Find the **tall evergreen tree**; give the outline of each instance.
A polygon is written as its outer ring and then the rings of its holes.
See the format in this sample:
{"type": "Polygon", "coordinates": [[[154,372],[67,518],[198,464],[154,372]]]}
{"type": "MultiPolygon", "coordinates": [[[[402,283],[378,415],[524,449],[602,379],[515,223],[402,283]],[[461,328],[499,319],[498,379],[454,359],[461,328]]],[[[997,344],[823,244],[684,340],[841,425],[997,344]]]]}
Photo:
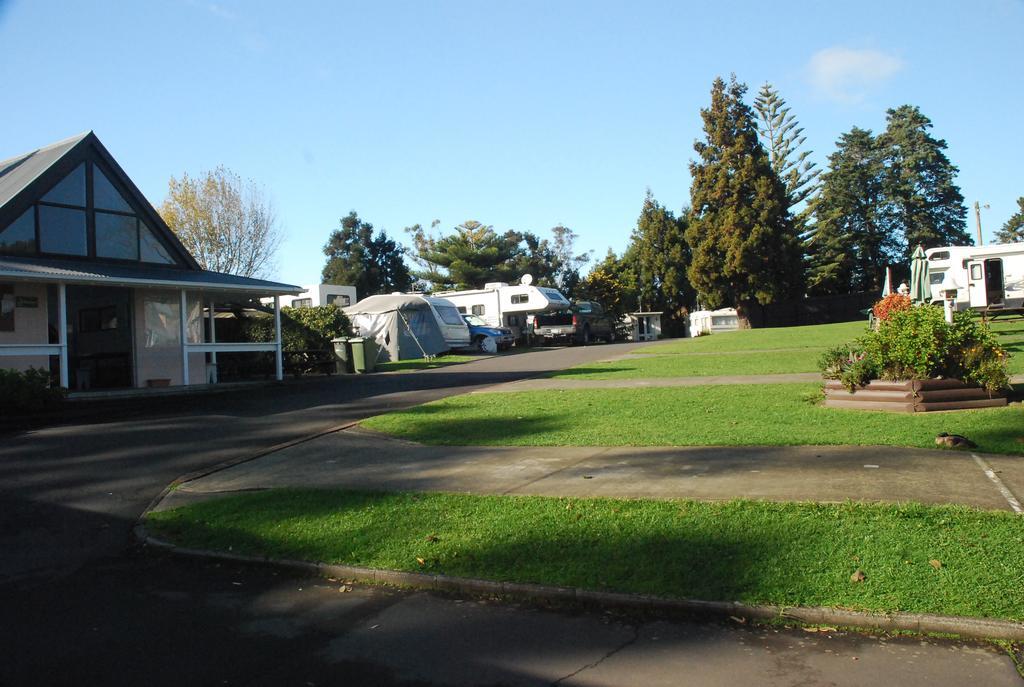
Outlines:
{"type": "Polygon", "coordinates": [[[710,107],[701,110],[706,140],[694,142],[700,160],[690,163],[692,209],[690,223],[684,235],[693,253],[687,273],[702,305],[713,308],[731,304],[737,308],[742,326],[749,326],[749,309],[754,303],[767,304],[776,300],[797,295],[802,291],[802,251],[788,208],[788,199],[785,186],[772,169],[768,154],[759,142],[753,112],[742,100],[747,88],[732,76],[728,85],[719,77],[712,86],[710,107]]]}
{"type": "Polygon", "coordinates": [[[511,281],[522,275],[518,273],[523,264],[516,264],[516,258],[524,255],[519,243],[524,239],[521,234],[511,231],[499,235],[493,227],[474,220],[468,220],[454,228],[454,232],[445,236],[434,236],[429,234],[418,225],[408,228],[413,237],[416,259],[424,268],[414,272],[414,276],[428,284],[432,290],[452,288],[478,288],[491,281],[511,281]]]}
{"type": "Polygon", "coordinates": [[[994,235],[997,243],[1009,243],[1024,242],[1024,197],[1017,198],[1018,212],[1011,216],[998,232],[994,235]]]}
{"type": "Polygon", "coordinates": [[[678,219],[668,210],[657,202],[648,189],[632,238],[637,276],[637,287],[641,308],[663,311],[665,315],[665,325],[667,335],[682,330],[680,324],[685,322],[688,307],[693,303],[693,292],[685,272],[690,262],[690,249],[685,239],[686,213],[678,219]]]}
{"type": "Polygon", "coordinates": [[[821,191],[812,206],[816,219],[816,232],[808,244],[810,256],[809,292],[819,295],[881,290],[885,266],[902,260],[903,247],[881,215],[881,207],[884,202],[885,169],[876,142],[870,131],[854,127],[850,132],[842,134],[836,144],[837,150],[829,156],[829,169],[822,177],[821,191]]]}
{"type": "Polygon", "coordinates": [[[814,162],[808,159],[813,151],[807,150],[797,151],[806,140],[801,127],[786,102],[770,83],[765,83],[754,100],[754,106],[759,118],[758,131],[767,150],[772,168],[785,185],[789,203],[788,208],[801,232],[805,230],[810,212],[809,205],[796,212],[795,207],[810,199],[818,189],[818,178],[821,171],[814,162]]]}
{"type": "Polygon", "coordinates": [[[359,296],[410,290],[412,282],[410,272],[404,260],[404,250],[382,230],[375,234],[373,225],[360,219],[355,211],[351,211],[348,215],[340,220],[340,227],[332,232],[323,250],[327,258],[321,277],[323,283],[354,285],[359,296]]]}
{"type": "Polygon", "coordinates": [[[884,212],[891,231],[902,233],[907,259],[916,246],[931,247],[950,245],[974,245],[966,227],[966,210],[961,192],[954,180],[958,170],[945,155],[947,145],[944,140],[934,138],[928,131],[934,125],[916,106],[905,105],[887,111],[887,130],[878,137],[878,146],[886,166],[884,212]]]}
{"type": "Polygon", "coordinates": [[[618,316],[639,309],[637,290],[638,282],[632,248],[621,259],[609,248],[605,258],[596,264],[581,282],[577,293],[582,299],[593,300],[602,304],[607,311],[618,316]]]}
{"type": "Polygon", "coordinates": [[[575,299],[577,289],[582,278],[579,271],[590,261],[590,253],[575,254],[575,244],[578,234],[569,228],[559,224],[551,229],[552,236],[551,247],[558,265],[554,275],[554,286],[565,296],[571,300],[575,299]]]}

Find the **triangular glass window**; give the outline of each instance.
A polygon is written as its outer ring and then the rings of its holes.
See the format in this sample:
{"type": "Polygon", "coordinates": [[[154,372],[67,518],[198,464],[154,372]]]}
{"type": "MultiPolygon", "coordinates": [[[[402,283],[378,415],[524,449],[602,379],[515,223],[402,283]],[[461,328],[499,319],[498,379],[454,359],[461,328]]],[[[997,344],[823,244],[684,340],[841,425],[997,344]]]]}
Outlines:
{"type": "Polygon", "coordinates": [[[103,173],[98,166],[94,164],[93,169],[93,180],[94,206],[98,209],[119,211],[126,212],[134,212],[134,210],[103,173]]]}
{"type": "Polygon", "coordinates": [[[139,241],[141,260],[144,262],[164,264],[174,264],[174,261],[169,252],[145,223],[140,221],[139,226],[139,241]]]}
{"type": "Polygon", "coordinates": [[[86,206],[85,163],[82,163],[50,190],[41,200],[47,202],[82,207],[86,206]]]}
{"type": "Polygon", "coordinates": [[[0,232],[0,253],[9,255],[32,254],[36,253],[36,243],[34,209],[30,207],[26,212],[0,232]]]}

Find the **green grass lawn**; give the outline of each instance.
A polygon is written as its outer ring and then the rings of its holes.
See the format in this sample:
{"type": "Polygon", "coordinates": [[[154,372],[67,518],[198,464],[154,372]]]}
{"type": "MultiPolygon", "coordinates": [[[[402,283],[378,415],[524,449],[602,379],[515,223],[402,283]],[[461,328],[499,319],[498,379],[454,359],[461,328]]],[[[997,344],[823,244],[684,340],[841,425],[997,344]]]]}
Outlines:
{"type": "Polygon", "coordinates": [[[279,558],[300,559],[378,568],[691,598],[785,605],[828,606],[884,612],[897,611],[1024,619],[1024,519],[1007,512],[986,512],[951,506],[775,503],[738,501],[724,503],[301,490],[279,490],[239,495],[148,515],[151,532],[181,545],[279,558]],[[849,577],[858,568],[868,576],[865,582],[853,583],[849,577]]]}
{"type": "Polygon", "coordinates": [[[405,360],[399,361],[380,363],[376,365],[376,371],[383,372],[413,372],[426,369],[430,369],[465,363],[480,359],[480,356],[472,355],[450,354],[436,357],[430,360],[422,359],[405,360]]]}
{"type": "Polygon", "coordinates": [[[735,385],[659,388],[540,391],[459,396],[368,419],[363,425],[405,439],[431,444],[467,445],[682,446],[744,445],[884,445],[935,448],[934,437],[941,431],[966,435],[979,444],[980,451],[1024,455],[1024,414],[1019,403],[1002,408],[944,413],[905,414],[825,408],[820,406],[821,384],[811,384],[735,385]]]}
{"type": "MultiPolygon", "coordinates": [[[[553,378],[596,379],[667,378],[676,377],[797,373],[818,371],[818,359],[827,348],[852,341],[865,331],[866,321],[837,324],[728,332],[692,339],[674,340],[637,351],[640,355],[616,361],[591,363],[553,373],[553,378]]],[[[1020,322],[995,323],[992,328],[1011,355],[1008,366],[1011,375],[1024,373],[1024,323],[1020,322]]]]}

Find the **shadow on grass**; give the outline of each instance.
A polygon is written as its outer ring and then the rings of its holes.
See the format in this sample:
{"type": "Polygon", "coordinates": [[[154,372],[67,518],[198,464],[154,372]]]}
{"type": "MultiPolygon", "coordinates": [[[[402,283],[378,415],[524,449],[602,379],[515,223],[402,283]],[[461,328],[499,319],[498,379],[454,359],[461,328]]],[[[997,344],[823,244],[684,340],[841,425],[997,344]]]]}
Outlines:
{"type": "Polygon", "coordinates": [[[545,378],[563,378],[584,375],[613,373],[634,371],[635,368],[611,365],[595,365],[593,366],[581,366],[553,372],[545,375],[545,378]]]}

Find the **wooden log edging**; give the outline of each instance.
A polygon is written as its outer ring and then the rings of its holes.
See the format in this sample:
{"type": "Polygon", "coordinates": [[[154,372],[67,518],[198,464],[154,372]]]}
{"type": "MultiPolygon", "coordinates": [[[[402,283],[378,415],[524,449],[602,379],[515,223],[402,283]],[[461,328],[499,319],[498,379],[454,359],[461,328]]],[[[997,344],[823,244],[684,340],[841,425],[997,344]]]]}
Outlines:
{"type": "Polygon", "coordinates": [[[851,392],[837,380],[827,380],[824,387],[825,407],[898,412],[923,412],[998,407],[1007,405],[1007,397],[1002,394],[991,394],[977,385],[969,385],[958,379],[928,379],[924,380],[900,380],[896,381],[872,380],[866,385],[851,392]]]}

